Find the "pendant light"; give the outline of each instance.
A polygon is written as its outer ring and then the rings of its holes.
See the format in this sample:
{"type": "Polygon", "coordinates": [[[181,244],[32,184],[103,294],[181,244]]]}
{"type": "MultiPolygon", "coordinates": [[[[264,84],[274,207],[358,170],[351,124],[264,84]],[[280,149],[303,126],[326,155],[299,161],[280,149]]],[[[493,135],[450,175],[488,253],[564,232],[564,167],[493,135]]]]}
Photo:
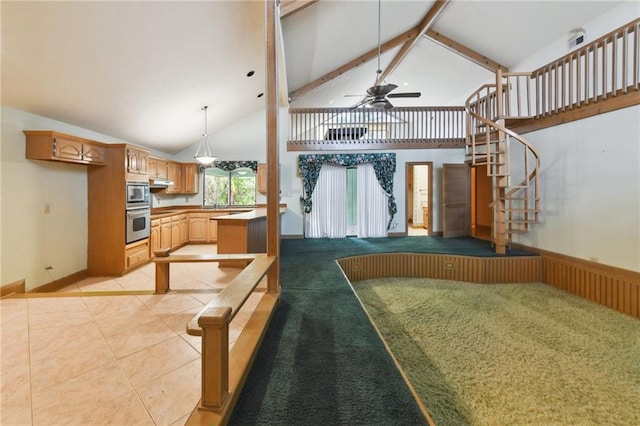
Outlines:
{"type": "Polygon", "coordinates": [[[205,130],[203,134],[197,151],[194,157],[200,163],[204,165],[209,165],[214,162],[218,158],[213,155],[212,150],[209,144],[208,136],[207,131],[207,112],[208,106],[204,106],[202,109],[205,114],[205,130]]]}

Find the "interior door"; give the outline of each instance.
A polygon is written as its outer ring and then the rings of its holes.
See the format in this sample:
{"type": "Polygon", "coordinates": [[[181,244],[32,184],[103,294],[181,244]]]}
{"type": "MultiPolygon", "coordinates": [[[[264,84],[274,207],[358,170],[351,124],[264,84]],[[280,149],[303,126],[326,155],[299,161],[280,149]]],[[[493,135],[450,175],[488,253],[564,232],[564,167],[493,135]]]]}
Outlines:
{"type": "Polygon", "coordinates": [[[470,223],[471,219],[470,208],[470,167],[466,164],[443,164],[443,237],[446,238],[464,236],[470,235],[470,223]]]}

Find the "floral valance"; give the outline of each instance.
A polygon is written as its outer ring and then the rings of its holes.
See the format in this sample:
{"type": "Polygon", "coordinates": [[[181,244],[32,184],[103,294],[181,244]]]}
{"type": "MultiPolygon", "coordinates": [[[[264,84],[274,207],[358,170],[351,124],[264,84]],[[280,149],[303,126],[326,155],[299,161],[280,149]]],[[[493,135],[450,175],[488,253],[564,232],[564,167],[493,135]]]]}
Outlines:
{"type": "Polygon", "coordinates": [[[216,161],[210,165],[206,166],[202,166],[201,169],[212,168],[218,168],[225,171],[229,172],[239,168],[249,168],[255,172],[257,172],[257,167],[258,161],[216,161]]]}
{"type": "Polygon", "coordinates": [[[388,205],[390,217],[388,229],[397,210],[397,208],[393,194],[393,184],[396,167],[396,160],[395,153],[381,153],[379,154],[321,154],[299,155],[299,174],[302,176],[304,188],[304,197],[300,197],[306,213],[311,212],[312,208],[311,196],[315,188],[321,168],[324,163],[347,167],[367,163],[373,163],[374,170],[378,181],[383,189],[389,197],[388,205]]]}

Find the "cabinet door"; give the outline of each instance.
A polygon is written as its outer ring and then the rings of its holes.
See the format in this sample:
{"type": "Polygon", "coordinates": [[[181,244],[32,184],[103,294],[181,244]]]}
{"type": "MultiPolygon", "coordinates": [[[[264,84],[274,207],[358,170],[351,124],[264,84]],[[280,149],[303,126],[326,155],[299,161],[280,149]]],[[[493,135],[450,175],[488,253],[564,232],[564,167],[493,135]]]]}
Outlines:
{"type": "Polygon", "coordinates": [[[167,169],[167,180],[173,181],[173,185],[168,186],[165,193],[180,193],[182,190],[182,172],[181,174],[182,166],[178,163],[172,162],[168,162],[167,169]]]}
{"type": "Polygon", "coordinates": [[[209,218],[209,221],[207,231],[207,241],[210,242],[217,242],[217,220],[215,219],[215,215],[211,214],[209,218]]]}
{"type": "Polygon", "coordinates": [[[182,245],[188,243],[189,238],[188,237],[188,221],[186,215],[183,217],[181,217],[180,222],[180,244],[182,245]]]}
{"type": "Polygon", "coordinates": [[[91,144],[85,143],[82,148],[82,158],[83,160],[93,164],[104,164],[105,158],[105,148],[103,147],[91,144]]]}
{"type": "Polygon", "coordinates": [[[172,225],[171,223],[172,228],[171,235],[171,246],[172,250],[178,248],[180,245],[180,226],[179,217],[176,217],[176,220],[172,220],[172,225]]]}
{"type": "Polygon", "coordinates": [[[161,227],[160,220],[152,220],[151,224],[150,239],[150,257],[154,257],[155,252],[161,249],[161,227]]]}
{"type": "Polygon", "coordinates": [[[157,159],[156,176],[158,178],[163,179],[167,179],[167,163],[166,161],[161,159],[157,159]]]}
{"type": "Polygon", "coordinates": [[[161,249],[167,249],[171,248],[172,228],[170,218],[163,218],[162,220],[160,237],[161,235],[161,249]]]}
{"type": "Polygon", "coordinates": [[[257,172],[257,191],[261,193],[266,193],[267,191],[267,164],[263,163],[259,163],[258,165],[257,172]]]}
{"type": "Polygon", "coordinates": [[[183,184],[182,193],[191,193],[193,194],[198,193],[199,175],[199,165],[194,163],[189,163],[185,164],[182,164],[183,184]]]}
{"type": "Polygon", "coordinates": [[[148,174],[149,167],[148,162],[148,153],[140,149],[132,147],[127,147],[127,172],[133,174],[149,175],[148,174]]]}
{"type": "Polygon", "coordinates": [[[157,177],[157,168],[158,162],[157,158],[149,157],[148,162],[148,166],[149,178],[153,178],[157,177]]]}
{"type": "Polygon", "coordinates": [[[82,152],[83,144],[80,142],[68,139],[61,137],[55,137],[53,140],[53,154],[55,158],[61,159],[78,160],[82,160],[82,152]]]}
{"type": "Polygon", "coordinates": [[[208,214],[204,213],[199,214],[195,213],[189,215],[188,224],[188,238],[190,242],[207,242],[207,230],[209,218],[208,219],[208,214]]]}

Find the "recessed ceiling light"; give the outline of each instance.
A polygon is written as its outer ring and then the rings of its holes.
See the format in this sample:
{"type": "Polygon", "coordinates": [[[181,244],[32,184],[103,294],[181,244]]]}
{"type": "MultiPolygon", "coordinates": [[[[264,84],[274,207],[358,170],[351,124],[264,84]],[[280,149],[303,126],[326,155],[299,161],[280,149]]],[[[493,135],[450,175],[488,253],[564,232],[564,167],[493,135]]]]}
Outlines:
{"type": "Polygon", "coordinates": [[[265,93],[260,93],[256,96],[259,98],[261,98],[264,94],[265,93]]]}
{"type": "Polygon", "coordinates": [[[406,81],[405,83],[404,81],[403,86],[408,86],[409,85],[406,81]]]}
{"type": "Polygon", "coordinates": [[[252,70],[247,73],[247,77],[251,77],[256,73],[252,70]]]}

